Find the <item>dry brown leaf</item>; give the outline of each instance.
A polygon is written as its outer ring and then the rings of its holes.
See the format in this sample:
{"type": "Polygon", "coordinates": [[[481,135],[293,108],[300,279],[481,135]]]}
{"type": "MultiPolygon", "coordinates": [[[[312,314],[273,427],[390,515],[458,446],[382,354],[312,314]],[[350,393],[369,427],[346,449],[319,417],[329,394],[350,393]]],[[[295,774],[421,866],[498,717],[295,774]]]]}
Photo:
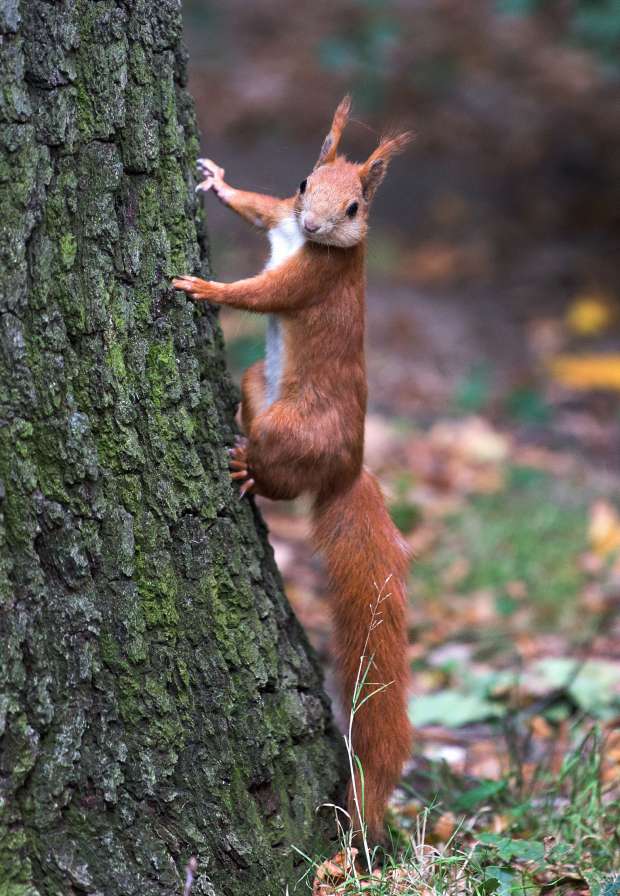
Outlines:
{"type": "Polygon", "coordinates": [[[332,858],[325,861],[321,864],[317,870],[313,884],[312,896],[332,896],[336,891],[334,887],[345,880],[347,876],[352,870],[357,856],[358,850],[353,848],[337,852],[332,858]]]}
{"type": "Polygon", "coordinates": [[[402,439],[397,432],[393,423],[386,418],[376,414],[368,414],[365,423],[364,454],[365,462],[373,469],[381,468],[386,464],[386,460],[392,459],[402,439]]]}
{"type": "Polygon", "coordinates": [[[510,818],[506,815],[494,814],[492,820],[490,827],[493,832],[497,834],[501,833],[508,828],[510,822],[510,818]]]}
{"type": "Polygon", "coordinates": [[[607,603],[607,597],[605,591],[600,583],[592,583],[584,588],[580,598],[581,602],[589,613],[600,613],[605,610],[607,603]]]}
{"type": "Polygon", "coordinates": [[[449,588],[453,588],[466,578],[470,571],[471,565],[468,559],[464,557],[457,557],[441,574],[441,579],[443,584],[449,588]]]}
{"type": "Polygon", "coordinates": [[[528,595],[528,591],[527,584],[520,580],[514,580],[506,583],[505,590],[510,597],[517,600],[526,598],[528,595]]]}
{"type": "Polygon", "coordinates": [[[497,745],[496,741],[482,740],[471,745],[468,754],[468,764],[467,769],[468,773],[478,777],[496,780],[501,777],[506,760],[505,756],[500,757],[497,751],[497,745]]]}
{"type": "Polygon", "coordinates": [[[497,606],[494,592],[490,589],[480,589],[471,593],[468,598],[467,606],[463,608],[460,624],[475,627],[494,621],[497,617],[497,606]]]}
{"type": "Polygon", "coordinates": [[[588,538],[594,552],[600,556],[606,556],[620,549],[620,517],[615,507],[603,498],[595,501],[590,510],[590,516],[588,532],[588,538]]]}
{"type": "Polygon", "coordinates": [[[554,730],[543,716],[534,716],[530,721],[530,728],[535,736],[542,739],[547,739],[553,736],[554,730]]]}
{"type": "Polygon", "coordinates": [[[407,541],[414,557],[418,557],[428,552],[432,546],[436,543],[440,533],[440,527],[434,522],[423,522],[414,529],[414,531],[407,536],[407,541]]]}
{"type": "Polygon", "coordinates": [[[598,576],[603,570],[605,566],[604,558],[590,551],[588,551],[579,557],[579,565],[581,570],[590,576],[598,576]]]}
{"type": "Polygon", "coordinates": [[[450,811],[444,813],[439,817],[434,826],[433,831],[437,839],[444,843],[448,841],[452,835],[456,827],[456,816],[450,811]]]}
{"type": "Polygon", "coordinates": [[[497,463],[503,461],[508,457],[510,449],[510,442],[507,436],[494,429],[488,421],[480,417],[473,416],[457,421],[442,421],[434,425],[429,433],[429,437],[432,443],[468,460],[477,463],[497,463]]]}

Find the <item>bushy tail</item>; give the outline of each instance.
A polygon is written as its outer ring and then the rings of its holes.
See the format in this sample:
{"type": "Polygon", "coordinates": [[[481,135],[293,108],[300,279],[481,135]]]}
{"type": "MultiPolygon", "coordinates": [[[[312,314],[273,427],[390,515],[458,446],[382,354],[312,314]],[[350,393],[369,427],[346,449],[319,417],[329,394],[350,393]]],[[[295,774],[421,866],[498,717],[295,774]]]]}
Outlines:
{"type": "MultiPolygon", "coordinates": [[[[351,486],[341,492],[317,499],[314,507],[315,543],[325,558],[333,596],[334,637],[337,667],[340,678],[345,712],[350,712],[354,702],[357,706],[353,719],[352,747],[363,768],[364,820],[372,839],[382,839],[384,814],[388,798],[398,780],[411,748],[411,731],[406,704],[408,673],[404,582],[408,563],[408,550],[389,516],[377,480],[364,469],[351,486]],[[381,689],[362,704],[365,696],[381,689]]],[[[348,808],[354,827],[360,828],[352,783],[349,788],[348,808]]],[[[358,775],[355,783],[360,803],[363,783],[358,775]]]]}

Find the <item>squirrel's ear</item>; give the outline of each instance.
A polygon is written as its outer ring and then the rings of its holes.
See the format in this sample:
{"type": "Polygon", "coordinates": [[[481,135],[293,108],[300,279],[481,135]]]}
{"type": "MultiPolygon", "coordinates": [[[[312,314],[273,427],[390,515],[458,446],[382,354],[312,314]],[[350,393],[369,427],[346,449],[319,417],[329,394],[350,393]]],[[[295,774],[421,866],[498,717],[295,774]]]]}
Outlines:
{"type": "Polygon", "coordinates": [[[347,94],[341,101],[335,111],[330,131],[324,140],[315,168],[327,163],[333,162],[336,157],[339,142],[343,131],[348,121],[351,105],[351,97],[347,94]]]}
{"type": "Polygon", "coordinates": [[[403,151],[410,142],[415,138],[411,132],[404,132],[394,136],[386,136],[382,137],[378,146],[366,161],[358,169],[363,191],[364,198],[368,201],[372,199],[378,187],[385,176],[390,159],[395,155],[403,151]]]}

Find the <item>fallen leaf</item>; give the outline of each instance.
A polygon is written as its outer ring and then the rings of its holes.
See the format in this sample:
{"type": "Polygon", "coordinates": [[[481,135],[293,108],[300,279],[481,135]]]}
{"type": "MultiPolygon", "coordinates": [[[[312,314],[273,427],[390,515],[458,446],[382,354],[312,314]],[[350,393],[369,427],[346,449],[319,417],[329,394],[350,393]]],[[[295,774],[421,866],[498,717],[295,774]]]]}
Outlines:
{"type": "Polygon", "coordinates": [[[429,435],[431,442],[437,446],[449,449],[454,453],[475,462],[482,463],[497,463],[503,461],[508,457],[510,446],[508,437],[494,429],[489,422],[480,417],[474,416],[458,421],[441,421],[433,426],[429,435]]]}
{"type": "Polygon", "coordinates": [[[515,599],[522,599],[528,597],[528,591],[527,584],[520,580],[514,580],[506,583],[505,590],[509,596],[515,599]]]}
{"type": "Polygon", "coordinates": [[[604,557],[614,552],[620,548],[620,517],[614,506],[609,502],[603,499],[599,499],[591,506],[588,534],[589,541],[595,553],[604,557]]]}
{"type": "Polygon", "coordinates": [[[398,450],[401,439],[393,423],[388,419],[377,414],[368,414],[365,423],[364,452],[365,461],[373,470],[382,467],[387,459],[391,459],[398,450]]]}
{"type": "Polygon", "coordinates": [[[482,740],[471,745],[468,755],[467,766],[467,773],[476,778],[482,778],[490,780],[496,780],[500,779],[504,770],[503,766],[505,763],[497,751],[497,743],[486,740],[482,740]]]}
{"type": "Polygon", "coordinates": [[[446,587],[453,588],[466,578],[470,571],[471,565],[469,560],[464,557],[458,557],[441,573],[441,578],[443,583],[446,587]]]}
{"type": "Polygon", "coordinates": [[[548,691],[554,689],[565,689],[579,707],[592,715],[608,715],[615,706],[620,706],[620,662],[590,659],[582,663],[574,659],[562,657],[551,657],[536,662],[524,675],[523,684],[526,688],[531,684],[533,691],[548,691]]]}
{"type": "Polygon", "coordinates": [[[544,739],[550,738],[553,734],[553,729],[551,726],[543,716],[534,716],[530,721],[530,727],[534,735],[539,738],[544,739]]]}
{"type": "Polygon", "coordinates": [[[323,862],[317,870],[313,884],[313,888],[312,892],[313,896],[331,896],[335,891],[334,886],[345,880],[352,870],[359,850],[352,848],[337,853],[330,859],[323,862]]]}
{"type": "Polygon", "coordinates": [[[440,724],[450,727],[456,727],[501,716],[505,713],[505,708],[478,695],[472,694],[466,694],[458,690],[447,689],[436,693],[415,697],[410,704],[409,713],[413,726],[420,727],[431,724],[440,724]]]}
{"type": "Polygon", "coordinates": [[[448,811],[443,813],[435,822],[433,830],[435,835],[438,840],[445,843],[450,839],[456,827],[456,818],[454,814],[448,811]]]}
{"type": "Polygon", "coordinates": [[[599,389],[620,391],[620,354],[609,353],[598,355],[558,355],[550,363],[550,371],[553,378],[562,385],[573,389],[586,390],[599,389]]]}
{"type": "Polygon", "coordinates": [[[616,315],[609,297],[602,293],[594,292],[580,294],[571,302],[566,314],[566,323],[569,329],[574,333],[581,336],[588,336],[597,335],[607,330],[614,321],[616,315]]]}

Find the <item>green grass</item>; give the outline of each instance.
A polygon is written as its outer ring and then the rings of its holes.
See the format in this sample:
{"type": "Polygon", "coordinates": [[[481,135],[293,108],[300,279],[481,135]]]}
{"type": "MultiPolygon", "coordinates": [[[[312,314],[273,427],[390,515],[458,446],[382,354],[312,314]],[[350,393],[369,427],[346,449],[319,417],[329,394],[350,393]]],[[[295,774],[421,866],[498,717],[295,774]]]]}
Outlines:
{"type": "Polygon", "coordinates": [[[491,400],[493,381],[493,371],[487,363],[478,363],[473,366],[457,385],[454,397],[454,407],[457,412],[466,413],[477,413],[482,411],[491,400]]]}
{"type": "MultiPolygon", "coordinates": [[[[373,896],[462,893],[483,896],[551,892],[589,892],[595,896],[613,896],[620,867],[620,803],[618,793],[604,788],[601,777],[603,744],[599,729],[575,726],[573,745],[557,771],[550,772],[543,757],[525,785],[522,770],[516,766],[501,781],[479,780],[453,774],[444,763],[427,763],[424,773],[418,769],[410,776],[416,783],[405,784],[410,797],[426,807],[414,818],[393,814],[392,845],[382,856],[375,852],[375,867],[381,867],[381,876],[372,880],[358,868],[350,870],[327,892],[373,896]],[[445,842],[438,838],[434,825],[449,812],[454,817],[454,830],[445,842]]],[[[321,862],[308,860],[306,882],[311,882],[321,862]]]]}
{"type": "Polygon", "coordinates": [[[447,589],[442,576],[460,557],[469,563],[469,571],[453,589],[464,596],[488,588],[494,593],[499,614],[509,618],[522,604],[509,594],[512,582],[524,585],[528,605],[538,628],[554,628],[561,623],[563,627],[572,623],[572,610],[584,584],[584,575],[578,562],[586,547],[587,505],[585,497],[576,492],[573,486],[532,468],[511,467],[506,489],[496,494],[472,497],[463,511],[448,520],[440,540],[428,557],[421,558],[414,568],[413,581],[415,598],[441,600],[447,589]]]}
{"type": "Polygon", "coordinates": [[[550,756],[541,758],[532,773],[526,776],[518,758],[508,775],[499,781],[469,780],[451,773],[445,765],[431,765],[423,786],[426,803],[432,793],[435,813],[452,811],[461,826],[460,840],[478,840],[472,865],[479,868],[498,867],[519,886],[530,886],[538,890],[543,882],[551,885],[555,879],[569,876],[584,881],[594,894],[611,874],[620,870],[620,806],[617,780],[614,791],[602,782],[603,738],[598,728],[581,723],[574,728],[572,746],[555,773],[549,769],[550,756]],[[493,831],[493,819],[501,819],[502,828],[499,833],[493,831]]]}

